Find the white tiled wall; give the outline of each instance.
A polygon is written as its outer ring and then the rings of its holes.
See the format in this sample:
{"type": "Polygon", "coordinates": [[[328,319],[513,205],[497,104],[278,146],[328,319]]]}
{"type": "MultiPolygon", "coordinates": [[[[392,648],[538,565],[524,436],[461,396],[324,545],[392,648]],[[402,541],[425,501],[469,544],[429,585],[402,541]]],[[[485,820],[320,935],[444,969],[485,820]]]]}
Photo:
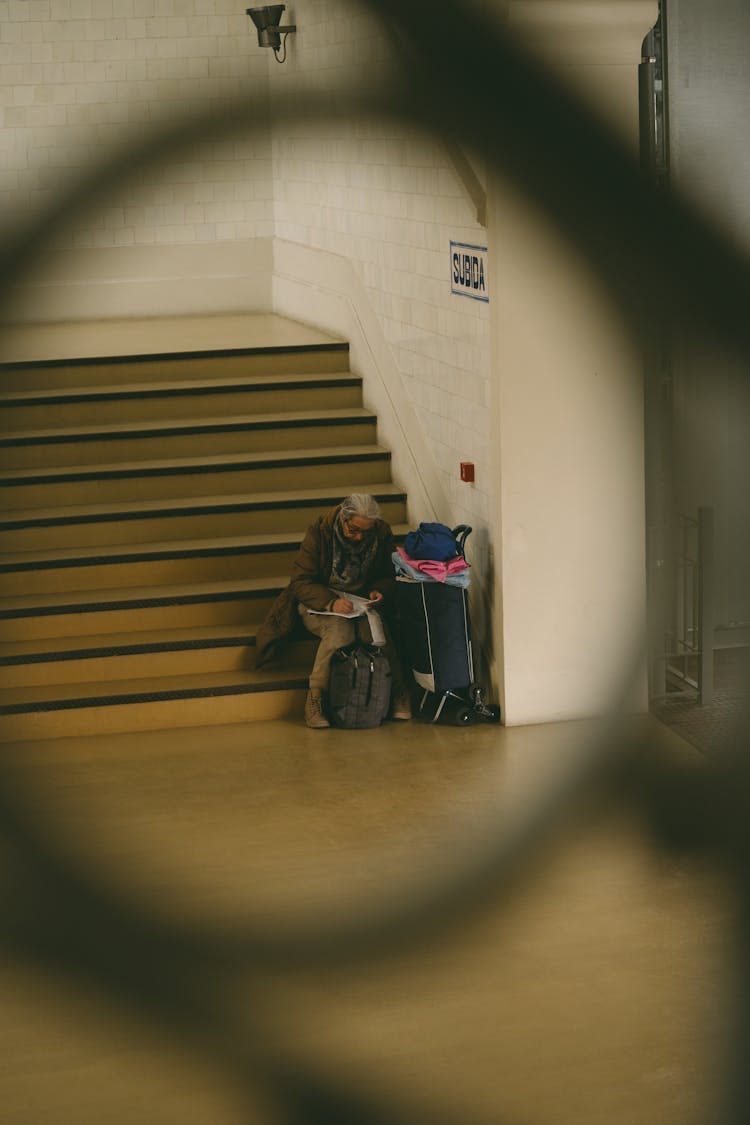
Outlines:
{"type": "MultiPolygon", "coordinates": [[[[486,528],[490,518],[489,395],[489,307],[484,303],[450,293],[450,239],[486,246],[486,231],[476,222],[476,214],[442,144],[404,124],[389,120],[378,122],[357,114],[325,127],[286,123],[274,129],[273,145],[275,233],[279,237],[343,255],[352,263],[364,284],[437,465],[451,510],[442,518],[486,528]],[[476,482],[473,486],[458,479],[461,460],[476,462],[476,482]]],[[[298,0],[289,10],[299,28],[289,39],[288,62],[271,70],[271,92],[303,87],[332,89],[352,82],[368,88],[386,76],[394,55],[384,29],[355,5],[339,0],[298,0]]]]}
{"type": "MultiPolygon", "coordinates": [[[[256,100],[255,121],[265,121],[267,57],[254,49],[243,5],[231,0],[0,0],[0,222],[16,224],[41,212],[65,184],[104,160],[117,146],[153,127],[238,93],[250,79],[249,98],[256,100]]],[[[89,247],[211,241],[271,235],[271,182],[268,129],[261,128],[248,141],[198,147],[124,185],[57,236],[57,245],[89,247]]]]}

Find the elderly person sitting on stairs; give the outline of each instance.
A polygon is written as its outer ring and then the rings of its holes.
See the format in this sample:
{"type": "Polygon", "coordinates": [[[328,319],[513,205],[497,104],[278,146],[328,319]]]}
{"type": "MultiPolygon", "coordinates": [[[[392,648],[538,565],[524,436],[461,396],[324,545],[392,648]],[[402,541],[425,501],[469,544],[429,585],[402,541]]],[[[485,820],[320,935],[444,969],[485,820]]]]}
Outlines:
{"type": "MultiPolygon", "coordinates": [[[[321,639],[311,674],[305,708],[305,721],[310,728],[330,727],[325,711],[325,695],[327,690],[331,658],[336,649],[352,642],[356,633],[353,619],[336,616],[320,616],[307,611],[327,611],[332,614],[352,612],[352,605],[345,595],[349,593],[367,597],[379,609],[395,592],[395,579],[391,556],[396,547],[391,528],[379,515],[379,506],[371,495],[355,493],[349,496],[336,508],[323,515],[309,528],[293,565],[290,583],[275,602],[258,634],[256,667],[266,663],[275,645],[291,632],[298,616],[308,631],[321,639]]],[[[410,701],[402,681],[400,665],[389,637],[384,649],[392,669],[392,693],[391,718],[411,719],[410,701]]],[[[361,639],[367,644],[372,640],[367,619],[361,616],[357,623],[361,639]]]]}

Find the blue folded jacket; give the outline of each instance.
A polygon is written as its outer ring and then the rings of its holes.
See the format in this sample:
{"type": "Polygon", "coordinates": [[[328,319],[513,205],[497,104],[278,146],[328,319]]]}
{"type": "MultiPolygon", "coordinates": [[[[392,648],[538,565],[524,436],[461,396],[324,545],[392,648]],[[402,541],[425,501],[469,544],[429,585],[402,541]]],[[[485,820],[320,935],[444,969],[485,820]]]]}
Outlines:
{"type": "Polygon", "coordinates": [[[430,559],[440,561],[446,561],[459,555],[458,546],[454,535],[450,528],[443,524],[434,522],[420,522],[418,530],[409,532],[406,536],[403,544],[405,552],[413,559],[430,559]]]}

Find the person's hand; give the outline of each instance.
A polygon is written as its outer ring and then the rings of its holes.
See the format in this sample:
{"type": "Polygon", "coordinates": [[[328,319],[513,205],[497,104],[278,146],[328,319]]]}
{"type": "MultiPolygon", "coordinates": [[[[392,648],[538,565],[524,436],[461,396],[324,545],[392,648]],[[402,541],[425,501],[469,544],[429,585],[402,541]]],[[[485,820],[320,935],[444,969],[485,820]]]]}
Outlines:
{"type": "Polygon", "coordinates": [[[340,598],[334,601],[332,609],[334,613],[341,614],[353,613],[353,604],[348,599],[340,598]]]}
{"type": "Polygon", "coordinates": [[[376,590],[369,593],[369,598],[371,602],[377,604],[383,600],[383,596],[382,591],[376,590]]]}

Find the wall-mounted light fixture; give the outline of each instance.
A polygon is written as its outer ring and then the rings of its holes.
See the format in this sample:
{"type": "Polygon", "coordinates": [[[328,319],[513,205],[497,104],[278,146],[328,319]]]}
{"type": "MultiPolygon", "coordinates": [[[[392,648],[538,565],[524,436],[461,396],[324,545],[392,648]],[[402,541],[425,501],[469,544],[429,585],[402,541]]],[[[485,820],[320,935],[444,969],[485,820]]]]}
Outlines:
{"type": "Polygon", "coordinates": [[[286,38],[289,33],[296,31],[296,25],[280,26],[281,15],[285,8],[284,4],[266,6],[246,9],[246,13],[252,20],[257,30],[259,46],[264,47],[271,47],[278,62],[284,62],[286,57],[286,38]],[[280,56],[279,52],[282,45],[281,35],[284,35],[283,50],[283,55],[280,56]]]}

